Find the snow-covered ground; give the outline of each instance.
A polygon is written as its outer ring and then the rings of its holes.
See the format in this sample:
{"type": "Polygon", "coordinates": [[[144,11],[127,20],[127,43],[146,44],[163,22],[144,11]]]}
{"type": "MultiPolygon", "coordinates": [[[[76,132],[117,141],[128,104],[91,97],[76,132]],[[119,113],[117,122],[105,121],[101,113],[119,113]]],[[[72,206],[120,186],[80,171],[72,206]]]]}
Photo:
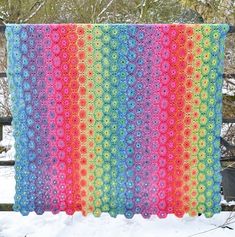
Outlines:
{"type": "MultiPolygon", "coordinates": [[[[203,216],[192,218],[186,215],[181,219],[169,214],[166,219],[160,219],[154,216],[149,219],[145,219],[137,215],[132,219],[126,219],[122,215],[112,219],[108,214],[103,214],[98,219],[91,215],[84,217],[78,212],[73,216],[67,216],[64,212],[56,215],[48,213],[38,216],[33,213],[26,217],[21,216],[19,213],[9,212],[0,212],[0,237],[71,237],[75,236],[94,237],[156,237],[187,237],[191,236],[216,237],[235,237],[235,213],[226,212],[222,212],[208,219],[203,216]]],[[[14,168],[0,167],[0,203],[13,202],[15,181],[14,183],[14,168]]],[[[4,135],[4,140],[0,144],[12,147],[12,139],[11,133],[7,132],[4,135]]],[[[11,148],[8,152],[0,155],[0,159],[13,159],[14,150],[11,148]]]]}
{"type": "MultiPolygon", "coordinates": [[[[68,237],[72,236],[99,237],[145,237],[179,237],[194,236],[202,232],[210,230],[210,231],[200,235],[204,237],[231,237],[235,236],[235,231],[227,228],[216,228],[224,223],[227,217],[229,217],[229,213],[223,213],[216,215],[211,219],[207,219],[203,217],[192,218],[185,216],[184,218],[180,219],[170,215],[165,219],[160,219],[156,217],[152,217],[146,220],[139,216],[136,216],[132,219],[126,219],[122,216],[118,216],[116,219],[112,218],[107,214],[103,214],[98,219],[92,216],[84,217],[78,213],[71,217],[67,216],[63,213],[54,216],[48,213],[41,216],[36,216],[35,214],[31,214],[27,217],[23,217],[17,213],[0,213],[0,236],[9,237],[68,237]]],[[[235,228],[235,223],[228,226],[234,228],[235,228]]]]}

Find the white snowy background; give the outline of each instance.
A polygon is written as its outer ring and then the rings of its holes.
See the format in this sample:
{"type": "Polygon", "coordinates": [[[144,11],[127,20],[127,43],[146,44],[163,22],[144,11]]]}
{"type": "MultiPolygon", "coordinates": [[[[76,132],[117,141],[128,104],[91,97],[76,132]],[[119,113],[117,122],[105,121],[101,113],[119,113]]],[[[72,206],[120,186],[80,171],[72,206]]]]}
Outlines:
{"type": "MultiPolygon", "coordinates": [[[[149,219],[145,219],[139,215],[135,215],[133,219],[128,219],[120,215],[116,218],[112,218],[107,214],[103,214],[98,219],[92,215],[84,217],[79,212],[72,216],[68,216],[64,213],[54,215],[50,213],[46,213],[41,216],[32,213],[26,217],[21,216],[21,214],[13,212],[0,212],[0,237],[70,237],[74,236],[95,237],[180,237],[198,236],[209,237],[235,237],[235,213],[231,212],[222,212],[208,219],[202,216],[192,218],[186,215],[182,218],[178,218],[173,215],[168,215],[167,219],[160,219],[156,216],[153,216],[149,219]]],[[[13,203],[15,190],[14,171],[14,167],[0,167],[0,203],[13,203]]],[[[4,139],[0,144],[10,148],[7,152],[0,154],[0,159],[10,160],[14,159],[14,155],[13,140],[10,127],[4,127],[4,139]]]]}

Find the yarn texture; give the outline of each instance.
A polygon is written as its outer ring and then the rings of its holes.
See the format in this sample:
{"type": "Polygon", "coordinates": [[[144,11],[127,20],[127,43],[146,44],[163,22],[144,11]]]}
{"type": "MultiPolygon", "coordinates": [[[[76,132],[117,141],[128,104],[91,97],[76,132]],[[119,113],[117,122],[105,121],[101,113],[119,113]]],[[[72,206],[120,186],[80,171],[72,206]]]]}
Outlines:
{"type": "Polygon", "coordinates": [[[128,219],[139,213],[145,218],[156,215],[164,219],[169,213],[181,217],[186,213],[193,217],[202,212],[208,218],[220,212],[220,185],[221,181],[220,148],[220,136],[222,121],[222,90],[224,62],[224,41],[230,27],[226,24],[25,24],[7,24],[6,29],[8,60],[8,74],[13,120],[13,133],[15,141],[15,171],[16,189],[14,209],[27,216],[31,211],[42,215],[46,210],[55,213],[63,211],[70,215],[79,210],[85,215],[92,212],[96,217],[107,211],[113,217],[123,213],[128,219]]]}

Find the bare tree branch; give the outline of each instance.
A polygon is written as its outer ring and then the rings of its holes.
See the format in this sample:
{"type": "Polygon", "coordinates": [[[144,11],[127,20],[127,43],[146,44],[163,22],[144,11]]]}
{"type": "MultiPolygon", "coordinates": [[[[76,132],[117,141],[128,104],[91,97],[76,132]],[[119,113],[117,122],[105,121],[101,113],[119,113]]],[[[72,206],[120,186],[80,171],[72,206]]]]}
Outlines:
{"type": "Polygon", "coordinates": [[[104,9],[103,7],[103,9],[97,16],[97,18],[101,16],[110,6],[114,1],[115,0],[111,0],[107,5],[104,9]]]}
{"type": "Polygon", "coordinates": [[[36,2],[31,8],[31,10],[35,8],[35,6],[37,6],[35,10],[35,11],[32,12],[29,16],[30,17],[28,17],[21,22],[25,23],[31,19],[34,15],[36,15],[39,10],[45,5],[46,1],[47,0],[45,0],[41,2],[36,2]]]}

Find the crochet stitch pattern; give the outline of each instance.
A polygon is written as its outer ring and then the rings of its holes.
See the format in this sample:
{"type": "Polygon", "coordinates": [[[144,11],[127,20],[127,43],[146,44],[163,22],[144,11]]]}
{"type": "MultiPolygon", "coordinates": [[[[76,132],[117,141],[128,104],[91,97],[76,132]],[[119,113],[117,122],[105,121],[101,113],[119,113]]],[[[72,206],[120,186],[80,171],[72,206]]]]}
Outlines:
{"type": "Polygon", "coordinates": [[[187,212],[191,217],[203,212],[209,218],[220,211],[220,185],[221,181],[220,148],[220,134],[222,122],[222,91],[224,60],[224,41],[230,27],[226,24],[23,24],[8,24],[6,29],[8,60],[8,73],[13,119],[13,133],[15,141],[15,169],[16,189],[14,210],[26,215],[34,211],[39,214],[49,211],[56,213],[63,211],[70,215],[79,210],[84,215],[91,213],[98,217],[103,212],[108,212],[113,218],[122,213],[128,218],[132,218],[134,214],[140,214],[145,218],[155,215],[163,218],[172,213],[181,218],[187,212]]]}

